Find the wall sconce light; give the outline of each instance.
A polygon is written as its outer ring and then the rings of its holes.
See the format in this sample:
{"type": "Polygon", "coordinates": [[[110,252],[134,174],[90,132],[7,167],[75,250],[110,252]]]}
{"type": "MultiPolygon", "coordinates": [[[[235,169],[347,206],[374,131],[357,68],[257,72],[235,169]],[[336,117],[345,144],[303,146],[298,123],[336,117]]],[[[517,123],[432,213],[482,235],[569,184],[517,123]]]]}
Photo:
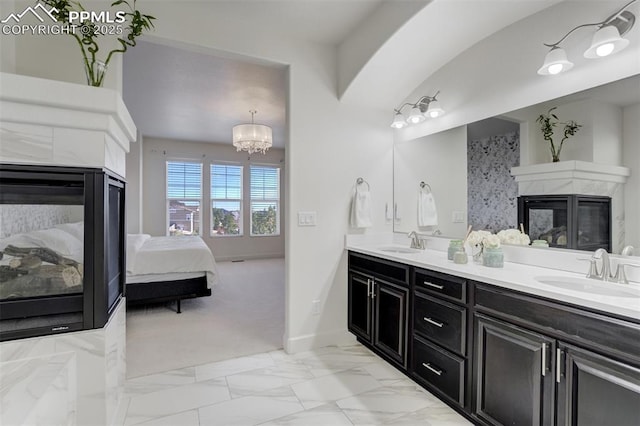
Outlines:
{"type": "Polygon", "coordinates": [[[426,118],[436,118],[444,114],[445,112],[440,106],[436,98],[439,93],[439,91],[433,96],[423,96],[415,103],[406,103],[394,110],[395,114],[391,127],[398,129],[404,128],[409,124],[417,124],[426,120],[426,118]],[[407,105],[412,106],[409,115],[405,118],[401,110],[407,105]]]}
{"type": "Polygon", "coordinates": [[[572,29],[556,43],[543,45],[551,48],[545,57],[543,66],[536,72],[541,75],[555,75],[570,70],[574,64],[568,60],[565,51],[559,46],[571,33],[580,28],[594,26],[599,27],[593,37],[591,45],[584,53],[584,57],[589,59],[605,57],[618,52],[625,48],[629,44],[628,40],[621,37],[629,31],[633,26],[635,22],[635,15],[625,9],[638,0],[632,0],[616,12],[601,22],[588,24],[579,25],[572,29]]]}

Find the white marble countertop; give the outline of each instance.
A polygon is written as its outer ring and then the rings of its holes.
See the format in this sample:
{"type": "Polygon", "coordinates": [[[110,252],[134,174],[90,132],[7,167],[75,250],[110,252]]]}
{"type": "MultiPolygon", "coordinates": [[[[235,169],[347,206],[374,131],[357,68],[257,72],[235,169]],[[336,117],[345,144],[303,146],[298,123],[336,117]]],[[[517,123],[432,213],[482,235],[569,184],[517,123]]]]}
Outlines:
{"type": "Polygon", "coordinates": [[[534,277],[551,277],[563,279],[584,278],[584,274],[580,274],[560,270],[509,262],[505,262],[503,268],[493,268],[474,263],[470,255],[468,264],[456,264],[448,260],[446,252],[427,248],[417,253],[398,253],[380,250],[383,248],[396,247],[408,248],[408,244],[403,245],[378,242],[359,242],[346,240],[346,249],[348,250],[423,268],[466,278],[542,297],[585,307],[634,319],[640,321],[640,285],[633,283],[626,285],[593,280],[593,286],[610,286],[626,292],[637,293],[637,297],[626,297],[597,294],[584,291],[563,288],[537,281],[534,277]]]}

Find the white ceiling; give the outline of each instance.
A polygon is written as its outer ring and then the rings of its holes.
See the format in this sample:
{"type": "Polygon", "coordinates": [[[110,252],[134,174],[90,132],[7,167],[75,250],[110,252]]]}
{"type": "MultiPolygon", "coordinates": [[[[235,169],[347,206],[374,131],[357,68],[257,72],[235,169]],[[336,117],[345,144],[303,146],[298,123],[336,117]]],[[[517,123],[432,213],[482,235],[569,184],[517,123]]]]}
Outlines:
{"type": "MultiPolygon", "coordinates": [[[[273,128],[274,147],[285,148],[287,71],[286,67],[228,55],[221,56],[215,53],[141,41],[124,55],[123,76],[123,94],[124,100],[138,128],[144,136],[215,143],[231,143],[232,126],[250,121],[249,109],[257,110],[255,121],[273,128]]],[[[288,37],[294,37],[322,43],[337,44],[342,40],[381,4],[382,0],[323,1],[255,0],[250,2],[235,2],[219,1],[215,5],[218,16],[238,17],[239,7],[243,6],[242,28],[262,27],[267,21],[270,27],[288,37]]]]}
{"type": "Polygon", "coordinates": [[[137,46],[125,54],[123,69],[123,98],[138,128],[144,136],[217,143],[231,143],[232,126],[251,121],[249,110],[257,110],[255,122],[273,127],[274,146],[284,148],[286,113],[286,68],[282,66],[272,66],[147,42],[139,42],[137,46]]]}

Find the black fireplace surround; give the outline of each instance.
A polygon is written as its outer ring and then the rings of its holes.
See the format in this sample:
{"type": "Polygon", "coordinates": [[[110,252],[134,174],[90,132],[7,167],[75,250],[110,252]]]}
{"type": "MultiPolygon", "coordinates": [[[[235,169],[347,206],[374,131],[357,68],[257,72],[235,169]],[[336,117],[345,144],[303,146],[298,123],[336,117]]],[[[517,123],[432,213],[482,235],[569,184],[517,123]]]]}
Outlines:
{"type": "MultiPolygon", "coordinates": [[[[124,295],[125,271],[125,180],[107,169],[7,164],[0,164],[0,204],[30,206],[38,205],[73,206],[83,214],[83,236],[78,238],[78,242],[82,242],[82,263],[73,262],[80,275],[66,290],[26,297],[22,292],[8,291],[0,294],[0,341],[54,334],[72,331],[100,328],[104,326],[124,295]]],[[[38,277],[36,282],[32,277],[22,281],[26,283],[37,282],[40,288],[46,288],[54,279],[38,277]]],[[[13,277],[11,267],[7,265],[7,257],[5,252],[4,273],[0,286],[7,285],[7,276],[13,277]]],[[[70,262],[67,258],[62,262],[70,262]]]]}
{"type": "Polygon", "coordinates": [[[551,247],[579,250],[593,251],[599,248],[603,248],[610,252],[612,247],[611,197],[602,196],[580,195],[572,194],[570,195],[542,195],[522,196],[518,197],[518,223],[522,223],[526,232],[532,240],[546,240],[551,247]]]}

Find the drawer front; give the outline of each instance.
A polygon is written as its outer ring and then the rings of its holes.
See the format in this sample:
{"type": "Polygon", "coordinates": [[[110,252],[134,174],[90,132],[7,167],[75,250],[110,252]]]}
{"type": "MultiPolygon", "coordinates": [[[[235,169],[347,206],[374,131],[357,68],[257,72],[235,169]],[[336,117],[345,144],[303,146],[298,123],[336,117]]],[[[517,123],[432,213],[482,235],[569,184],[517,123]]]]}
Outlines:
{"type": "Polygon", "coordinates": [[[466,353],[465,341],[466,343],[466,309],[416,292],[414,300],[414,330],[433,341],[452,351],[464,356],[466,353]]]}
{"type": "Polygon", "coordinates": [[[452,276],[432,271],[416,269],[415,274],[415,283],[416,287],[431,294],[457,301],[464,303],[467,301],[466,280],[462,278],[452,276]]]}
{"type": "Polygon", "coordinates": [[[426,382],[435,387],[462,406],[464,406],[464,377],[465,361],[415,336],[414,340],[412,372],[415,378],[420,382],[426,382]]]}

